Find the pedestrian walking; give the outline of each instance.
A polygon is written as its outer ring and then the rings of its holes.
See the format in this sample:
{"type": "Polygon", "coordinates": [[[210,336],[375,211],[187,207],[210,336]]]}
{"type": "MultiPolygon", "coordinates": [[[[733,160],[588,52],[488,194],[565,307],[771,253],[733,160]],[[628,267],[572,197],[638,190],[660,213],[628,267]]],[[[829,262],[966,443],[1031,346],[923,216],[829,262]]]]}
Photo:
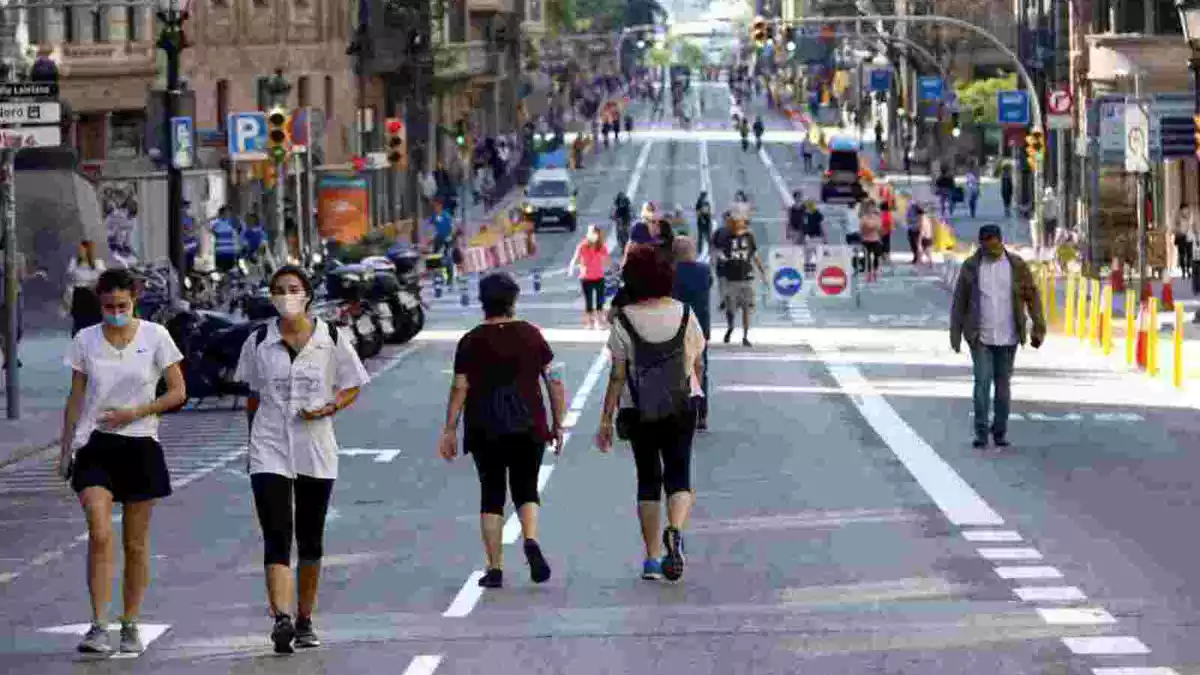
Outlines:
{"type": "Polygon", "coordinates": [[[696,212],[697,234],[696,242],[700,255],[709,246],[712,235],[712,226],[713,222],[712,206],[710,202],[706,191],[701,191],[698,198],[695,206],[696,212]]]}
{"type": "Polygon", "coordinates": [[[1002,202],[1004,208],[1005,218],[1010,218],[1012,214],[1012,204],[1014,192],[1014,185],[1011,165],[1007,164],[1002,165],[1000,182],[1002,202]]]}
{"type": "Polygon", "coordinates": [[[711,338],[711,288],[713,284],[713,276],[709,266],[697,261],[697,244],[689,237],[679,237],[674,240],[675,274],[673,297],[689,307],[699,323],[705,340],[705,346],[702,357],[703,367],[700,377],[701,389],[704,395],[698,402],[696,426],[698,431],[706,431],[708,427],[708,349],[707,345],[711,338]]]}
{"type": "Polygon", "coordinates": [[[338,470],[338,447],[334,434],[333,417],[353,404],[369,377],[348,336],[339,334],[338,327],[309,315],[314,294],[311,282],[299,267],[283,266],[274,273],[269,282],[270,298],[280,317],[254,331],[243,344],[234,379],[247,385],[251,392],[246,407],[250,433],[247,465],[256,512],[262,530],[267,594],[273,626],[270,636],[276,653],[292,653],[295,648],[312,648],[321,645],[312,621],[319,588],[325,522],[338,470]],[[297,552],[295,621],[293,617],[293,581],[290,567],[293,538],[297,552]]]}
{"type": "Polygon", "coordinates": [[[618,310],[607,345],[611,355],[611,369],[595,445],[603,452],[611,451],[614,429],[620,439],[630,441],[636,465],[638,516],[644,547],[642,578],[677,580],[683,576],[685,563],[683,534],[695,497],[691,484],[691,459],[698,398],[703,396],[700,382],[703,372],[702,354],[705,344],[702,329],[689,306],[672,298],[675,270],[660,249],[644,247],[633,250],[621,274],[631,302],[618,310]],[[664,492],[667,500],[667,525],[659,540],[664,492]]]}
{"type": "Polygon", "coordinates": [[[1008,447],[1007,432],[1011,395],[1011,379],[1017,345],[1024,345],[1028,334],[1031,346],[1036,349],[1041,346],[1046,330],[1041,301],[1031,272],[1022,258],[1006,251],[999,225],[989,224],[981,227],[979,233],[980,249],[962,265],[954,291],[951,312],[950,342],[955,352],[960,352],[962,340],[966,340],[973,361],[974,448],[987,447],[989,431],[997,447],[1008,447]],[[994,416],[989,426],[989,420],[993,385],[995,390],[994,416]]]}
{"type": "Polygon", "coordinates": [[[876,281],[883,253],[882,234],[882,221],[877,204],[873,202],[868,201],[863,203],[859,220],[860,233],[867,260],[866,279],[868,283],[876,281]]]}
{"type": "Polygon", "coordinates": [[[938,224],[928,209],[924,209],[920,217],[919,226],[919,244],[920,260],[930,267],[933,263],[932,256],[938,224]]]}
{"type": "MultiPolygon", "coordinates": [[[[804,201],[804,210],[800,243],[804,250],[804,263],[805,271],[814,272],[822,256],[823,246],[828,242],[824,226],[825,215],[819,210],[815,201],[810,199],[804,201]]],[[[798,192],[792,196],[798,196],[798,192]]]]}
{"type": "Polygon", "coordinates": [[[85,239],[81,242],[76,255],[69,261],[66,273],[64,300],[64,308],[69,312],[72,319],[72,338],[84,329],[99,324],[102,320],[102,309],[95,289],[100,276],[106,269],[104,261],[96,256],[94,242],[85,239]]]}
{"type": "Polygon", "coordinates": [[[1191,274],[1193,254],[1192,227],[1189,216],[1189,209],[1185,206],[1181,206],[1176,215],[1176,221],[1174,229],[1174,243],[1176,248],[1178,263],[1182,278],[1188,278],[1191,274]]]}
{"type": "Polygon", "coordinates": [[[802,245],[804,240],[804,229],[808,211],[800,190],[792,192],[792,201],[787,210],[786,240],[790,243],[796,245],[802,245]]]}
{"type": "Polygon", "coordinates": [[[533,582],[544,583],[552,574],[538,541],[538,476],[547,442],[553,444],[555,454],[560,454],[563,446],[563,418],[566,402],[562,369],[538,327],[514,317],[520,286],[506,273],[493,273],[480,280],[479,295],[485,320],[466,334],[458,343],[454,359],[454,377],[447,406],[446,423],[438,445],[439,454],[449,462],[457,456],[459,417],[464,418],[463,453],[473,456],[481,488],[480,523],[487,567],[478,582],[483,589],[503,587],[503,532],[507,482],[521,526],[525,554],[533,582]],[[542,384],[548,392],[550,419],[546,415],[542,384]]]}
{"type": "Polygon", "coordinates": [[[724,296],[722,300],[728,327],[723,340],[727,345],[730,341],[735,327],[735,313],[741,311],[743,326],[743,346],[752,347],[748,337],[751,317],[755,308],[754,271],[757,267],[762,279],[767,279],[765,268],[758,253],[756,240],[746,220],[731,219],[728,236],[722,238],[720,249],[713,246],[722,265],[720,269],[724,282],[724,296]]]}
{"type": "Polygon", "coordinates": [[[882,259],[884,264],[890,267],[891,263],[892,244],[891,246],[892,234],[895,228],[895,224],[894,203],[890,195],[882,200],[880,204],[881,234],[882,259]]]}
{"type": "Polygon", "coordinates": [[[77,648],[82,653],[109,653],[107,614],[111,600],[116,540],[112,515],[114,502],[122,504],[122,541],[125,566],[123,576],[119,652],[137,654],[144,650],[137,622],[149,581],[151,516],[155,502],[171,494],[171,483],[162,448],[157,439],[160,413],[182,406],[187,401],[184,379],[178,364],[184,358],[164,326],[134,317],[136,303],[135,278],[126,270],[108,270],[99,275],[95,288],[102,312],[102,324],[85,327],[74,336],[66,360],[72,371],[71,389],[66,401],[59,462],[59,474],[70,482],[84,512],[88,530],[87,579],[92,611],[90,626],[77,648]],[[156,396],[158,382],[165,377],[167,385],[165,394],[156,396]]]}
{"type": "Polygon", "coordinates": [[[980,176],[976,167],[972,166],[966,171],[966,198],[970,217],[974,219],[977,215],[977,211],[981,190],[980,176]]]}
{"type": "Polygon", "coordinates": [[[943,221],[948,221],[953,212],[955,185],[955,181],[948,165],[943,164],[938,177],[935,182],[935,187],[939,208],[939,214],[943,221]]]}
{"type": "Polygon", "coordinates": [[[568,270],[569,275],[577,267],[585,304],[585,312],[584,323],[587,328],[602,328],[604,324],[605,279],[607,270],[611,263],[611,257],[603,238],[601,228],[594,224],[589,226],[586,237],[577,247],[568,270]]]}
{"type": "Polygon", "coordinates": [[[921,262],[921,229],[925,216],[924,210],[916,200],[909,196],[907,211],[905,217],[906,233],[913,258],[911,263],[915,266],[921,262]]]}

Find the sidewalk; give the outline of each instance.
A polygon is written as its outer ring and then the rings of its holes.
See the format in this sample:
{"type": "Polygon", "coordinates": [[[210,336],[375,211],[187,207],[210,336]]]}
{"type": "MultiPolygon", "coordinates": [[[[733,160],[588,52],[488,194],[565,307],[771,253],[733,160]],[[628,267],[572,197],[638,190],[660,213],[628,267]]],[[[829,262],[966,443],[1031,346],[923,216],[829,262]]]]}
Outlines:
{"type": "MultiPolygon", "coordinates": [[[[26,336],[19,346],[19,356],[23,366],[20,370],[20,420],[10,420],[0,416],[0,467],[55,444],[60,440],[63,407],[70,388],[70,371],[63,361],[71,341],[67,333],[38,333],[26,336]]],[[[0,401],[6,409],[8,392],[0,384],[0,401]]]]}

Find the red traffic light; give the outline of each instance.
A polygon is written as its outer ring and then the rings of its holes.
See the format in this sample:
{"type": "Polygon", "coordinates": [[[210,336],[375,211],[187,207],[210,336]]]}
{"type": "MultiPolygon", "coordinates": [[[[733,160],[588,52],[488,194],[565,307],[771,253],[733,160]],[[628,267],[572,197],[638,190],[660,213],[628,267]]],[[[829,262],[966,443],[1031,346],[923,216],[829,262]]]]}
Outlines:
{"type": "Polygon", "coordinates": [[[366,170],[366,161],[364,157],[358,156],[354,156],[352,159],[352,164],[355,171],[360,172],[366,170]]]}
{"type": "Polygon", "coordinates": [[[404,128],[403,122],[401,120],[393,118],[386,121],[386,132],[390,135],[396,135],[401,133],[404,128]]]}

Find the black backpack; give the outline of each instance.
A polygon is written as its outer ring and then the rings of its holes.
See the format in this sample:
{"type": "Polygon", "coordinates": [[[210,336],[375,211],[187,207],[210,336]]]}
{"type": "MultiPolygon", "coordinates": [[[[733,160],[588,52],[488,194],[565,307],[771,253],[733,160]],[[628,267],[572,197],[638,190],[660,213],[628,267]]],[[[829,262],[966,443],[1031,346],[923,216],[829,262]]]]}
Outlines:
{"type": "Polygon", "coordinates": [[[505,436],[528,434],[534,431],[534,416],[518,388],[516,367],[511,367],[490,382],[485,384],[486,394],[477,399],[480,409],[475,419],[478,430],[484,433],[486,437],[493,439],[505,436]]]}
{"type": "Polygon", "coordinates": [[[676,333],[670,340],[660,343],[650,343],[642,339],[623,312],[618,312],[617,317],[633,342],[634,351],[629,375],[630,393],[640,421],[651,422],[665,419],[688,412],[691,402],[691,391],[685,347],[685,338],[691,313],[686,303],[683,307],[681,323],[676,333]]]}
{"type": "MultiPolygon", "coordinates": [[[[265,338],[268,332],[270,324],[265,322],[255,330],[256,345],[261,345],[265,338]]],[[[329,322],[321,321],[328,329],[333,344],[337,345],[339,341],[339,330],[335,325],[329,322]]]]}

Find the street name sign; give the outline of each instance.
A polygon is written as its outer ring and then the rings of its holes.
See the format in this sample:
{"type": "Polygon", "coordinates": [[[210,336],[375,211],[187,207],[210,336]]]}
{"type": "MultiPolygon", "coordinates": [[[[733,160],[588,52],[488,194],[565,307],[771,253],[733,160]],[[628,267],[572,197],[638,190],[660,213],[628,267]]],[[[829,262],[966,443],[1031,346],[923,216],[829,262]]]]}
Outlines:
{"type": "Polygon", "coordinates": [[[57,83],[21,82],[23,83],[0,83],[0,101],[27,100],[47,99],[52,100],[57,99],[59,95],[59,88],[57,83]]]}
{"type": "Polygon", "coordinates": [[[0,148],[7,149],[18,149],[52,147],[60,146],[62,140],[60,126],[38,126],[36,127],[10,128],[0,128],[0,148]]]}
{"type": "Polygon", "coordinates": [[[1149,171],[1149,122],[1147,110],[1139,103],[1126,104],[1125,111],[1125,168],[1127,172],[1145,173],[1149,171]]]}
{"type": "Polygon", "coordinates": [[[56,124],[61,121],[61,105],[57,102],[0,102],[0,125],[6,126],[11,125],[19,125],[56,124]]]}
{"type": "Polygon", "coordinates": [[[997,91],[998,120],[1000,124],[1022,126],[1028,125],[1030,121],[1029,94],[1023,90],[997,91]]]}

